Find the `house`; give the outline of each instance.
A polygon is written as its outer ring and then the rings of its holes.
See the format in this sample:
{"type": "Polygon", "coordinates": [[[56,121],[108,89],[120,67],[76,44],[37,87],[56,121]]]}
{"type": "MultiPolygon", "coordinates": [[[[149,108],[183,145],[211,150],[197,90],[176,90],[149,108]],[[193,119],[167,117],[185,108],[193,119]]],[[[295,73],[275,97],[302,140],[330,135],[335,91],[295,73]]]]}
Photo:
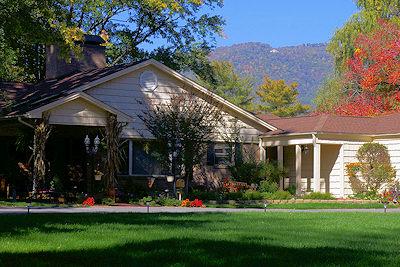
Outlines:
{"type": "MultiPolygon", "coordinates": [[[[219,132],[229,131],[229,127],[239,127],[241,138],[245,144],[259,144],[259,134],[278,129],[267,122],[227,101],[179,73],[152,59],[128,64],[106,67],[103,40],[95,36],[85,36],[85,41],[81,44],[83,49],[83,58],[79,59],[73,57],[70,64],[59,58],[57,46],[47,46],[46,79],[38,84],[8,83],[0,83],[0,88],[5,99],[0,105],[3,109],[0,124],[0,174],[6,178],[14,175],[14,179],[21,175],[16,168],[16,162],[29,160],[29,152],[20,152],[15,149],[16,145],[28,131],[28,140],[33,140],[32,130],[37,120],[42,118],[45,114],[49,114],[49,124],[53,126],[51,134],[46,146],[46,156],[54,176],[59,176],[63,179],[77,179],[76,187],[84,190],[88,183],[84,177],[90,177],[86,163],[92,161],[86,150],[85,140],[93,145],[94,139],[100,135],[101,128],[105,126],[110,113],[116,116],[118,121],[126,124],[121,137],[126,140],[124,149],[126,157],[120,174],[124,179],[142,180],[149,176],[157,177],[161,181],[166,180],[155,162],[145,151],[143,141],[153,139],[138,116],[149,109],[149,105],[158,105],[166,102],[174,95],[188,92],[203,101],[210,101],[210,105],[217,103],[223,113],[224,121],[228,122],[219,132]]],[[[214,172],[224,176],[227,170],[218,164],[218,157],[227,157],[222,136],[218,133],[215,137],[214,158],[209,167],[214,172]]]]}
{"type": "Polygon", "coordinates": [[[118,121],[126,124],[121,135],[125,142],[125,161],[121,169],[120,178],[126,181],[145,181],[150,176],[155,178],[157,183],[165,182],[165,177],[154,159],[146,152],[145,143],[152,140],[152,136],[146,129],[139,116],[153,105],[158,105],[169,101],[173,95],[189,92],[202,101],[210,101],[210,105],[217,103],[223,112],[226,124],[220,128],[215,136],[211,160],[208,160],[208,171],[220,176],[227,175],[226,168],[221,163],[227,155],[225,143],[221,135],[237,128],[244,143],[257,146],[260,160],[272,159],[277,161],[288,170],[287,178],[283,180],[281,186],[286,188],[292,184],[297,186],[298,193],[309,191],[329,192],[338,197],[348,197],[352,192],[345,170],[346,163],[355,162],[358,148],[366,142],[378,142],[387,145],[399,179],[400,173],[400,114],[392,114],[374,118],[327,115],[317,115],[288,118],[281,118],[269,114],[255,115],[236,106],[179,73],[152,59],[134,63],[107,67],[104,52],[103,40],[95,36],[85,36],[82,59],[73,58],[70,64],[59,58],[57,46],[47,46],[46,79],[38,84],[10,83],[0,82],[0,89],[4,99],[0,101],[0,178],[8,179],[8,183],[18,183],[25,187],[18,190],[29,190],[28,180],[22,176],[17,163],[28,161],[31,153],[27,147],[32,139],[32,130],[37,120],[48,114],[53,129],[46,146],[46,155],[52,175],[71,182],[76,190],[84,190],[93,184],[87,177],[93,176],[87,164],[94,159],[87,150],[84,141],[92,146],[94,141],[100,134],[110,114],[115,115],[118,121]]]}
{"type": "Polygon", "coordinates": [[[364,117],[329,115],[325,114],[290,118],[263,118],[278,129],[270,131],[260,136],[260,145],[263,149],[262,159],[269,158],[278,160],[288,171],[288,177],[284,182],[284,187],[288,187],[290,183],[297,185],[297,191],[313,191],[330,192],[336,197],[347,197],[353,194],[346,171],[346,163],[357,162],[356,155],[361,145],[367,142],[375,142],[383,144],[387,147],[391,158],[391,162],[396,171],[396,179],[400,180],[400,113],[391,114],[375,117],[364,117]]]}

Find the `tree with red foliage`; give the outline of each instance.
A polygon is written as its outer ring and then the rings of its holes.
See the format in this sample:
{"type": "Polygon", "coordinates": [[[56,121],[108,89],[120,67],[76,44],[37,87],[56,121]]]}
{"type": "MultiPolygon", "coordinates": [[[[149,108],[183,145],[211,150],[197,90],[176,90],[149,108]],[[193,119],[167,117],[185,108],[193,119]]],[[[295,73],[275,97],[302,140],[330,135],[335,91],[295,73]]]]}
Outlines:
{"type": "Polygon", "coordinates": [[[360,34],[355,43],[356,48],[353,56],[348,62],[348,71],[344,74],[349,82],[365,91],[374,92],[390,92],[400,89],[400,26],[394,23],[381,20],[377,29],[370,34],[360,34]]]}
{"type": "Polygon", "coordinates": [[[378,28],[369,34],[360,34],[355,43],[356,48],[352,58],[347,63],[347,70],[344,74],[345,81],[349,91],[347,98],[334,110],[334,114],[372,116],[400,110],[400,25],[391,22],[380,20],[378,28]]]}

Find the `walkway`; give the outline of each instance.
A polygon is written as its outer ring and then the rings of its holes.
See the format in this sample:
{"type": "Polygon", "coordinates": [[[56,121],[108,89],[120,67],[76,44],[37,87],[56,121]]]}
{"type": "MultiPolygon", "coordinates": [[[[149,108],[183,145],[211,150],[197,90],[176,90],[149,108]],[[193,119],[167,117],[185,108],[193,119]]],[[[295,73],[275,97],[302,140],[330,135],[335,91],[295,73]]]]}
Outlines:
{"type": "MultiPolygon", "coordinates": [[[[29,210],[30,213],[38,214],[51,213],[63,214],[80,213],[193,213],[216,212],[265,212],[265,209],[260,209],[248,208],[244,209],[224,208],[193,208],[171,207],[150,207],[147,211],[147,207],[125,206],[121,207],[99,206],[87,208],[62,208],[34,207],[29,210]]],[[[383,213],[384,209],[314,209],[304,210],[282,209],[267,209],[266,212],[295,212],[299,213],[334,212],[366,212],[383,213]]],[[[14,207],[16,208],[0,208],[0,215],[9,214],[28,214],[28,208],[14,207]]],[[[400,209],[387,209],[387,213],[399,213],[400,209]]]]}

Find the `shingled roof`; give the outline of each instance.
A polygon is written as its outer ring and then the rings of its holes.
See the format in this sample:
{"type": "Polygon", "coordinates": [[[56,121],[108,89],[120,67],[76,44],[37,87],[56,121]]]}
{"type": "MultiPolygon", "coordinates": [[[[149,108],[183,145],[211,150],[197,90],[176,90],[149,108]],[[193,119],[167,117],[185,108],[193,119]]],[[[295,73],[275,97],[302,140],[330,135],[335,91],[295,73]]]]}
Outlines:
{"type": "MultiPolygon", "coordinates": [[[[269,123],[279,129],[267,133],[266,136],[301,133],[325,133],[348,134],[365,134],[369,135],[388,134],[395,134],[400,133],[400,113],[394,113],[375,117],[349,116],[343,116],[328,114],[313,115],[288,118],[272,118],[265,120],[269,123]]],[[[266,118],[260,117],[262,119],[266,118]]]]}
{"type": "MultiPolygon", "coordinates": [[[[11,100],[12,104],[7,107],[7,112],[3,115],[8,116],[15,116],[22,115],[26,112],[47,104],[66,96],[73,90],[94,81],[143,62],[143,60],[129,64],[122,64],[109,67],[74,73],[67,76],[54,79],[47,79],[35,85],[19,83],[0,82],[0,91],[4,93],[7,99],[11,100]]],[[[4,108],[7,103],[4,101],[0,103],[0,108],[4,108]]]]}

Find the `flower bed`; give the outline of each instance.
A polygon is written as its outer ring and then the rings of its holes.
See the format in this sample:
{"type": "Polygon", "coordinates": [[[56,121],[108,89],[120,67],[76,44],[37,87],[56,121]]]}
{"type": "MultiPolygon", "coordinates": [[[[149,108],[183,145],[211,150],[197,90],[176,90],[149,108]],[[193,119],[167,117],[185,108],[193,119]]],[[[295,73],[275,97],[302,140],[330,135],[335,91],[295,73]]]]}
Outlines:
{"type": "Polygon", "coordinates": [[[182,207],[206,207],[203,204],[202,200],[196,199],[192,201],[188,200],[190,199],[186,199],[182,201],[181,206],[182,207]]]}

